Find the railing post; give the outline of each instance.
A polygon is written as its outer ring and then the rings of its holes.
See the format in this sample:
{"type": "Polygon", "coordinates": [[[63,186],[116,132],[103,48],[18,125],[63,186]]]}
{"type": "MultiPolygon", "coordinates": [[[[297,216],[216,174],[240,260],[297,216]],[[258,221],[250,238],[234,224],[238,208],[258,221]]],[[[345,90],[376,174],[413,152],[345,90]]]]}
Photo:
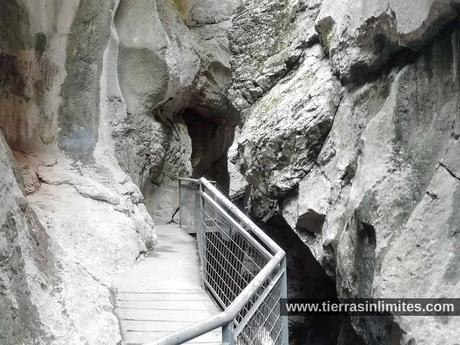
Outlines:
{"type": "Polygon", "coordinates": [[[222,344],[225,345],[233,345],[235,344],[234,333],[234,326],[233,322],[231,322],[226,325],[222,327],[222,344]]]}
{"type": "Polygon", "coordinates": [[[202,209],[200,193],[202,186],[201,188],[201,183],[198,181],[195,182],[197,183],[194,187],[194,194],[195,200],[194,204],[193,217],[193,225],[195,233],[198,235],[200,231],[202,226],[201,221],[201,207],[202,209]]]}
{"type": "Polygon", "coordinates": [[[182,195],[182,182],[180,178],[179,180],[179,200],[178,204],[179,212],[179,227],[182,228],[182,226],[183,210],[181,209],[182,195]]]}
{"type": "MultiPolygon", "coordinates": [[[[287,293],[288,289],[287,282],[287,271],[286,258],[285,256],[281,263],[281,268],[283,271],[283,275],[281,278],[281,299],[282,299],[286,300],[288,297],[287,293]]],[[[281,316],[282,320],[282,326],[283,328],[282,333],[283,341],[282,339],[282,344],[288,345],[289,343],[288,317],[286,314],[285,316],[281,316]]]]}
{"type": "Polygon", "coordinates": [[[205,290],[205,279],[206,281],[205,272],[206,268],[205,265],[207,264],[204,258],[205,253],[203,253],[204,240],[203,235],[204,237],[203,230],[204,226],[203,221],[204,223],[203,216],[203,201],[200,193],[203,188],[201,183],[198,179],[198,187],[195,195],[196,199],[194,215],[195,225],[195,229],[197,237],[198,252],[200,261],[201,281],[203,287],[205,290]]]}

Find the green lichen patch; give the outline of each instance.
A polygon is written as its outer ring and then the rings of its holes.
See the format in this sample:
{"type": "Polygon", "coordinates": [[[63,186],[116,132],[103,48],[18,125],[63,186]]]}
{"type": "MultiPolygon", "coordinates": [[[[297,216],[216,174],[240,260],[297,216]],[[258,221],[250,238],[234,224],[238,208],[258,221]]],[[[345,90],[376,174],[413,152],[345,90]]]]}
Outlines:
{"type": "Polygon", "coordinates": [[[281,98],[277,96],[275,96],[266,101],[262,106],[261,109],[264,112],[272,112],[281,102],[281,98]]]}
{"type": "Polygon", "coordinates": [[[186,0],[172,0],[174,5],[178,12],[181,17],[184,21],[187,20],[188,14],[186,0]]]}

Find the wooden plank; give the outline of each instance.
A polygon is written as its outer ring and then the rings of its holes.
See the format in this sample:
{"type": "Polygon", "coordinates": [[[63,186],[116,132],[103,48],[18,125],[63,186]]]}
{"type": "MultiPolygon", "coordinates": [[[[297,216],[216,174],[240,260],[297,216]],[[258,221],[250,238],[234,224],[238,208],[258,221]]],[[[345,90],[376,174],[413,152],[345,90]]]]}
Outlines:
{"type": "Polygon", "coordinates": [[[189,321],[194,320],[199,321],[203,320],[207,318],[211,315],[209,308],[201,310],[191,310],[188,308],[184,308],[181,310],[159,310],[137,309],[117,309],[117,313],[118,317],[122,320],[133,320],[137,319],[148,320],[161,320],[172,321],[176,320],[181,321],[189,321]]]}
{"type": "MultiPolygon", "coordinates": [[[[165,226],[158,226],[157,231],[160,244],[155,248],[154,253],[143,261],[138,263],[130,270],[119,275],[115,281],[118,292],[116,298],[116,313],[120,320],[124,344],[143,344],[154,340],[219,313],[218,308],[203,289],[200,279],[200,272],[199,261],[195,239],[181,230],[176,224],[165,226]]],[[[220,329],[193,340],[190,344],[220,344],[222,340],[220,329]]]]}
{"type": "MultiPolygon", "coordinates": [[[[153,341],[168,334],[167,332],[133,332],[126,335],[126,344],[138,343],[143,344],[146,342],[153,341]]],[[[221,344],[222,341],[220,335],[216,333],[209,333],[193,340],[194,341],[187,342],[187,344],[196,344],[200,343],[211,344],[221,344]]]]}
{"type": "MultiPolygon", "coordinates": [[[[210,306],[208,306],[209,300],[205,298],[207,296],[198,296],[196,297],[190,297],[189,301],[188,299],[174,300],[160,300],[154,301],[150,300],[142,301],[117,301],[117,309],[134,309],[157,310],[182,310],[186,309],[191,310],[209,310],[210,306]]],[[[157,296],[160,298],[163,296],[157,296]]]]}

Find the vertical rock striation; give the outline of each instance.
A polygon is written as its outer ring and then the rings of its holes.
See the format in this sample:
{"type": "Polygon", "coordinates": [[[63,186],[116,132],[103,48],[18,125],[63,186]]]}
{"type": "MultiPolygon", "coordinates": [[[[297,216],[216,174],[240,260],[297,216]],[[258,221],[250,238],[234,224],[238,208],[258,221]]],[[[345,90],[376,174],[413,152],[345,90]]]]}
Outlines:
{"type": "Polygon", "coordinates": [[[215,1],[129,0],[49,0],[13,0],[0,3],[0,191],[0,344],[118,344],[121,340],[118,321],[113,312],[111,284],[113,275],[128,268],[152,248],[156,241],[152,218],[161,224],[169,221],[177,206],[177,182],[179,177],[206,175],[228,186],[227,151],[233,140],[234,127],[239,123],[239,114],[227,97],[232,78],[227,33],[231,26],[231,14],[240,0],[215,1]]]}
{"type": "Polygon", "coordinates": [[[0,127],[2,131],[0,153],[0,184],[1,196],[0,219],[0,291],[0,344],[116,344],[121,340],[118,321],[113,312],[111,285],[111,275],[132,265],[140,254],[151,249],[156,239],[151,218],[147,212],[139,189],[122,170],[116,158],[107,119],[110,115],[105,99],[107,84],[104,62],[105,51],[112,31],[116,2],[76,1],[10,1],[1,3],[0,70],[0,127]]]}

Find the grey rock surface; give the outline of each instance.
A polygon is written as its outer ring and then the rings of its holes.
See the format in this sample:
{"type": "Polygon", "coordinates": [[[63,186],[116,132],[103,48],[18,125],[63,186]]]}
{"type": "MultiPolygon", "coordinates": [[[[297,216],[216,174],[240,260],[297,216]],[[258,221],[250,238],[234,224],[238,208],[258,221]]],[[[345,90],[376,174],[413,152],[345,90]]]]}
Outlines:
{"type": "Polygon", "coordinates": [[[243,5],[238,11],[233,19],[233,29],[230,33],[230,47],[234,57],[232,64],[234,75],[234,82],[230,91],[233,104],[245,115],[244,109],[255,103],[260,97],[266,93],[279,81],[298,65],[299,60],[307,48],[317,41],[318,37],[314,29],[314,21],[319,11],[320,0],[308,1],[310,2],[298,1],[262,1],[258,3],[251,1],[245,1],[243,5]]]}
{"type": "Polygon", "coordinates": [[[0,231],[0,344],[115,344],[121,341],[118,320],[114,313],[111,287],[114,274],[129,268],[142,253],[150,251],[156,239],[152,220],[147,211],[140,190],[122,170],[116,158],[108,117],[112,116],[106,102],[109,81],[105,50],[112,32],[112,20],[117,2],[81,1],[14,1],[1,3],[0,68],[2,81],[0,89],[0,126],[1,130],[0,161],[0,186],[1,192],[0,231]]]}
{"type": "MultiPolygon", "coordinates": [[[[458,256],[458,163],[459,159],[458,142],[459,101],[457,7],[455,1],[397,2],[326,1],[320,3],[304,1],[266,1],[241,8],[233,21],[245,27],[231,36],[235,70],[232,100],[243,113],[242,133],[234,145],[236,149],[232,159],[249,184],[248,211],[261,221],[271,223],[279,215],[306,245],[327,274],[336,281],[338,297],[457,297],[460,281],[458,274],[460,263],[458,256]],[[294,67],[274,77],[265,67],[268,61],[276,60],[281,71],[285,60],[281,56],[299,56],[294,67]],[[286,15],[294,5],[303,9],[287,22],[286,15]],[[299,55],[295,45],[296,39],[303,39],[305,43],[299,55]],[[290,36],[297,28],[302,28],[303,35],[290,36]],[[271,81],[262,87],[264,75],[271,81]],[[279,23],[288,23],[279,32],[279,23]],[[325,55],[316,43],[318,38],[325,55]]],[[[400,316],[385,320],[352,318],[353,327],[367,344],[405,344],[455,344],[459,336],[457,318],[424,318],[419,320],[400,316]]]]}
{"type": "Polygon", "coordinates": [[[346,80],[360,79],[364,82],[367,75],[377,70],[387,62],[391,56],[406,47],[417,51],[430,42],[439,30],[447,23],[457,17],[459,3],[455,0],[424,0],[396,1],[391,0],[379,1],[345,1],[325,0],[322,4],[320,13],[316,21],[316,27],[326,51],[330,54],[332,67],[334,71],[341,79],[346,80]]]}
{"type": "Polygon", "coordinates": [[[239,121],[239,115],[227,97],[232,77],[227,35],[231,27],[231,13],[240,4],[240,0],[216,1],[124,0],[103,1],[57,0],[20,1],[13,0],[0,3],[0,126],[2,139],[0,150],[0,187],[2,191],[0,209],[0,344],[118,344],[121,340],[118,321],[113,311],[112,279],[115,274],[127,269],[151,250],[156,242],[153,220],[163,224],[169,221],[178,204],[178,178],[202,175],[221,177],[228,186],[227,151],[233,140],[233,130],[239,121]],[[208,122],[206,133],[197,132],[190,124],[208,122]],[[212,148],[207,148],[205,140],[212,141],[212,148]]]}
{"type": "Polygon", "coordinates": [[[116,0],[107,1],[100,0],[98,1],[79,1],[69,28],[66,45],[65,64],[64,68],[66,73],[60,92],[62,102],[59,109],[58,122],[59,129],[58,136],[58,147],[72,157],[81,161],[90,160],[98,140],[99,110],[99,81],[101,70],[103,54],[111,32],[112,13],[115,7],[116,0]]]}
{"type": "MultiPolygon", "coordinates": [[[[230,16],[238,1],[225,1],[218,6],[212,1],[189,2],[185,1],[147,1],[121,1],[115,16],[115,26],[113,34],[112,63],[117,66],[114,79],[119,88],[110,91],[108,102],[117,109],[111,122],[117,157],[124,170],[128,172],[135,183],[143,190],[149,211],[158,223],[167,223],[178,206],[178,177],[197,176],[205,175],[212,179],[227,175],[226,153],[233,140],[233,129],[238,123],[238,114],[226,97],[231,80],[230,56],[228,46],[227,32],[231,26],[230,16]],[[194,123],[208,122],[198,131],[194,130],[194,123]]],[[[229,185],[228,177],[219,183],[229,185]]]]}
{"type": "Polygon", "coordinates": [[[340,84],[332,75],[320,45],[316,44],[305,51],[302,65],[289,76],[284,79],[282,84],[266,93],[248,112],[239,138],[237,142],[237,152],[235,160],[249,182],[256,183],[261,192],[272,197],[278,197],[286,194],[297,184],[311,167],[332,125],[335,113],[339,104],[341,96],[340,84]]]}
{"type": "MultiPolygon", "coordinates": [[[[458,1],[450,0],[355,0],[264,0],[260,1],[170,0],[8,0],[0,4],[0,344],[107,345],[121,342],[118,321],[113,311],[112,276],[127,269],[151,250],[156,241],[153,222],[168,223],[177,207],[177,178],[204,175],[218,182],[233,195],[244,194],[251,216],[299,238],[289,260],[309,260],[295,267],[313,267],[321,281],[335,281],[338,297],[454,297],[460,289],[459,227],[460,135],[458,1]],[[236,125],[239,129],[227,161],[236,125]]],[[[351,319],[355,332],[368,344],[451,345],[459,341],[459,319],[395,317],[387,320],[351,319]]],[[[346,345],[343,331],[334,343],[346,345]]]]}
{"type": "Polygon", "coordinates": [[[1,192],[0,207],[0,308],[0,344],[17,344],[21,343],[38,344],[48,341],[39,313],[31,295],[31,291],[45,289],[56,284],[57,277],[55,263],[49,252],[49,239],[41,225],[37,221],[24,194],[21,183],[16,180],[21,176],[11,153],[2,135],[0,135],[0,172],[1,176],[0,185],[1,192]]]}

